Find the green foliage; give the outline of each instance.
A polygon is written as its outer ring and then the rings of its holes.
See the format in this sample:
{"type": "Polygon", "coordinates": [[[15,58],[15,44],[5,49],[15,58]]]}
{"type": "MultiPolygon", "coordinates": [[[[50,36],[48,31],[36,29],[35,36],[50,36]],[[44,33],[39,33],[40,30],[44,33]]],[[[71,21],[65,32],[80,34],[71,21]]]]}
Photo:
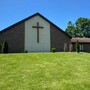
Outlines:
{"type": "Polygon", "coordinates": [[[28,50],[25,50],[25,53],[28,53],[28,50]]]}
{"type": "Polygon", "coordinates": [[[55,53],[56,52],[56,48],[52,48],[52,52],[55,53]]]}
{"type": "Polygon", "coordinates": [[[75,28],[74,24],[72,24],[71,20],[70,22],[69,20],[68,25],[65,31],[67,33],[71,36],[74,37],[74,35],[75,31],[74,33],[75,28]]]}
{"type": "Polygon", "coordinates": [[[90,37],[90,19],[86,18],[82,18],[82,17],[78,19],[75,24],[76,24],[77,29],[78,27],[79,32],[79,36],[82,37],[90,37]]]}
{"type": "Polygon", "coordinates": [[[4,53],[8,53],[8,44],[6,40],[4,40],[2,47],[2,52],[4,53]]]}
{"type": "Polygon", "coordinates": [[[72,22],[70,20],[67,27],[65,31],[67,33],[71,36],[74,37],[90,37],[90,19],[86,18],[82,18],[82,17],[78,19],[77,19],[75,23],[76,24],[72,24],[72,22]]]}
{"type": "Polygon", "coordinates": [[[78,40],[76,42],[76,52],[79,53],[80,51],[80,46],[78,40]]]}
{"type": "Polygon", "coordinates": [[[0,54],[0,90],[90,90],[90,54],[88,53],[79,53],[81,54],[75,53],[65,52],[61,53],[54,53],[48,52],[50,53],[33,53],[27,54],[23,53],[15,54],[0,54]]]}

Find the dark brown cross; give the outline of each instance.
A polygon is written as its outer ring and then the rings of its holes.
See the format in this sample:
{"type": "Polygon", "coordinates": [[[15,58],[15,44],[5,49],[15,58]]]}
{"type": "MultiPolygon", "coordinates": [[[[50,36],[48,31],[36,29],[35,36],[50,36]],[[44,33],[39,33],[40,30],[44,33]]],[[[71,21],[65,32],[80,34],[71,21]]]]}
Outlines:
{"type": "Polygon", "coordinates": [[[39,26],[39,22],[37,22],[37,26],[32,26],[32,28],[37,28],[37,41],[39,44],[39,29],[45,28],[41,26],[39,26]]]}

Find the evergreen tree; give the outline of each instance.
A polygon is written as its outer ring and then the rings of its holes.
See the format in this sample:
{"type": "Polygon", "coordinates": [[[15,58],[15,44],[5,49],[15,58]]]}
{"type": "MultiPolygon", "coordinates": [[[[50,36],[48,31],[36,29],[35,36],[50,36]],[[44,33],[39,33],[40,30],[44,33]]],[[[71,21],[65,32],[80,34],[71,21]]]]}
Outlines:
{"type": "Polygon", "coordinates": [[[3,46],[2,51],[4,53],[8,53],[8,44],[6,40],[4,40],[3,44],[2,48],[3,46]]]}
{"type": "Polygon", "coordinates": [[[76,52],[79,53],[80,52],[80,48],[78,40],[76,42],[76,52]]]}

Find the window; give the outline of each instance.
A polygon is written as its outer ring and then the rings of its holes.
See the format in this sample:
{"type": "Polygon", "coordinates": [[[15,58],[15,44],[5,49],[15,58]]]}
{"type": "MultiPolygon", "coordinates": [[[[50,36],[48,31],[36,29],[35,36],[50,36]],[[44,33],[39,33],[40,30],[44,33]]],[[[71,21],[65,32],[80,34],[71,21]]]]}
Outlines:
{"type": "Polygon", "coordinates": [[[82,44],[80,44],[80,51],[84,51],[84,45],[82,44]]]}

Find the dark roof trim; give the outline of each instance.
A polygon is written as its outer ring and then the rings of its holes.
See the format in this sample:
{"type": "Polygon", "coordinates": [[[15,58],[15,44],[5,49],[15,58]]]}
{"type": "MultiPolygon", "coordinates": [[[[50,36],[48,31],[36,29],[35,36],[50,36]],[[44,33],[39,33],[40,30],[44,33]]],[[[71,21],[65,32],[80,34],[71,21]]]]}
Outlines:
{"type": "Polygon", "coordinates": [[[39,16],[44,19],[44,20],[48,22],[57,28],[63,33],[69,37],[69,38],[73,38],[70,36],[60,28],[53,23],[49,20],[43,16],[39,13],[37,13],[24,19],[10,26],[6,28],[1,31],[0,30],[0,34],[12,28],[17,25],[26,21],[38,15],[39,16]]]}

